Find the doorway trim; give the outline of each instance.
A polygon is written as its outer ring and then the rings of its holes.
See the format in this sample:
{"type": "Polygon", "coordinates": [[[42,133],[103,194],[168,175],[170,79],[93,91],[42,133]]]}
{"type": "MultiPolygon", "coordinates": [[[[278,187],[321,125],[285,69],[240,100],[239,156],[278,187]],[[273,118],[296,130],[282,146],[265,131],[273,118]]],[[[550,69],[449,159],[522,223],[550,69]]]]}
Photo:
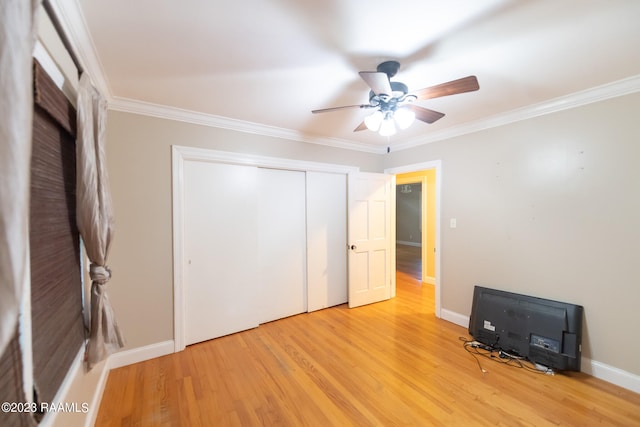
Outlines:
{"type": "Polygon", "coordinates": [[[426,162],[385,169],[384,173],[396,175],[402,173],[415,172],[428,169],[434,169],[436,177],[435,196],[436,201],[435,226],[435,246],[436,250],[435,255],[435,317],[441,318],[441,238],[441,197],[442,175],[442,160],[434,160],[426,162]]]}
{"type": "Polygon", "coordinates": [[[359,167],[272,157],[254,155],[200,148],[172,145],[172,217],[173,239],[173,278],[174,300],[174,352],[185,350],[185,326],[184,267],[184,162],[189,161],[221,163],[297,171],[312,172],[310,171],[348,174],[354,172],[359,172],[359,167]]]}

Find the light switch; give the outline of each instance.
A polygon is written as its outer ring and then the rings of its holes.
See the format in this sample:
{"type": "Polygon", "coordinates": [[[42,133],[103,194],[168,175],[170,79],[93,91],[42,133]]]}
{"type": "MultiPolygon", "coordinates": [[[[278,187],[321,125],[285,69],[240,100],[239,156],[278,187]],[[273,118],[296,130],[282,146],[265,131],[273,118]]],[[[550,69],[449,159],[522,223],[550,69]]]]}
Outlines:
{"type": "Polygon", "coordinates": [[[451,218],[450,221],[450,228],[456,228],[457,226],[457,222],[456,218],[451,218]]]}

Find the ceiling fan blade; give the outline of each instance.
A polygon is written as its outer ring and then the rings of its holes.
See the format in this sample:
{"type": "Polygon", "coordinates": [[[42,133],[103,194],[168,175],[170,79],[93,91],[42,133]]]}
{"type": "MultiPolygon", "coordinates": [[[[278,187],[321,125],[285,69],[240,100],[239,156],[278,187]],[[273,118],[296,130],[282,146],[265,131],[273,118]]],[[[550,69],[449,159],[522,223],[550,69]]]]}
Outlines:
{"type": "Polygon", "coordinates": [[[410,104],[405,106],[415,113],[415,117],[420,120],[429,124],[433,123],[443,117],[445,114],[418,106],[416,105],[410,104]]]}
{"type": "Polygon", "coordinates": [[[320,109],[312,110],[312,113],[321,113],[335,111],[344,109],[357,108],[365,109],[368,108],[372,108],[372,106],[368,104],[362,104],[358,105],[352,105],[333,107],[322,109],[320,109]]]}
{"type": "Polygon", "coordinates": [[[390,96],[392,93],[392,91],[390,83],[389,78],[386,73],[380,72],[372,72],[362,71],[358,73],[364,81],[369,85],[372,90],[376,95],[384,94],[390,96]]]}
{"type": "Polygon", "coordinates": [[[354,129],[354,132],[365,130],[367,129],[365,122],[364,121],[354,129]]]}
{"type": "Polygon", "coordinates": [[[417,95],[417,101],[452,95],[479,90],[479,85],[476,76],[469,76],[463,78],[444,83],[426,88],[413,92],[413,95],[417,95]]]}

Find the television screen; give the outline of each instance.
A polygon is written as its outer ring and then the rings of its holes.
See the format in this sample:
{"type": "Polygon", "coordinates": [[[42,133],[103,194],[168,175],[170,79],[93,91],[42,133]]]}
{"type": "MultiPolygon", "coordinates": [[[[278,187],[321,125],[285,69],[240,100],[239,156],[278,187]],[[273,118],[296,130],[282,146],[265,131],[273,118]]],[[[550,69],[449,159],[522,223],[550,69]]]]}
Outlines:
{"type": "Polygon", "coordinates": [[[582,306],[478,286],[475,286],[468,332],[475,340],[494,349],[525,358],[535,363],[558,370],[580,371],[581,361],[581,343],[583,310],[582,306]]]}

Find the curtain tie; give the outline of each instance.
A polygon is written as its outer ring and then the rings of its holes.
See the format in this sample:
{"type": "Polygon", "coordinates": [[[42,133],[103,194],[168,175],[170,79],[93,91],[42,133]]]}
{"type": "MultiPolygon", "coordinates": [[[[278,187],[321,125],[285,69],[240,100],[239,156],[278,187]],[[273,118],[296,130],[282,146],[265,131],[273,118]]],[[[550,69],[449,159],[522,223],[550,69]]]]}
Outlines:
{"type": "Polygon", "coordinates": [[[109,281],[111,277],[111,269],[107,266],[103,266],[91,263],[90,268],[90,279],[98,284],[102,285],[109,281]]]}

